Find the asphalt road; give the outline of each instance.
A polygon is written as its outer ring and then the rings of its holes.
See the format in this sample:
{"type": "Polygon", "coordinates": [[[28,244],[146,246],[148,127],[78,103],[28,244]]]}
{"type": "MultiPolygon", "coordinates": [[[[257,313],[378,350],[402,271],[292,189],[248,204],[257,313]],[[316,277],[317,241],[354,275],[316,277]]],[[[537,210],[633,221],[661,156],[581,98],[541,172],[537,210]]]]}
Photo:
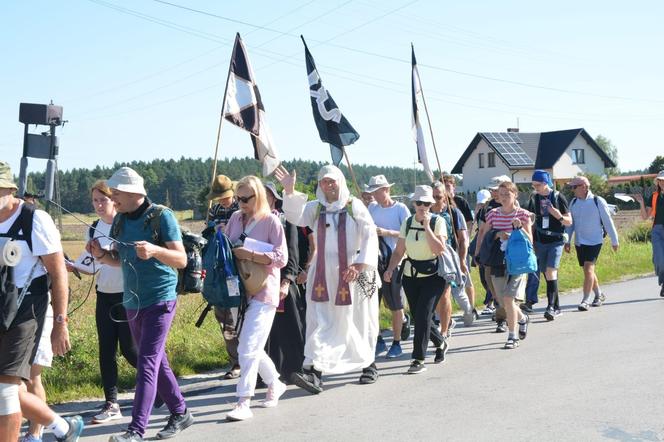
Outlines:
{"type": "MultiPolygon", "coordinates": [[[[375,385],[358,385],[359,373],[324,377],[325,392],[315,397],[291,385],[276,409],[254,408],[254,419],[238,423],[227,423],[224,418],[234,403],[234,383],[216,379],[195,380],[188,386],[187,402],[197,422],[177,437],[176,441],[269,440],[309,441],[410,440],[489,440],[493,441],[574,440],[664,441],[664,304],[654,278],[650,277],[605,286],[607,300],[604,306],[578,313],[579,292],[561,297],[564,315],[549,324],[542,318],[542,305],[533,315],[529,334],[518,349],[509,351],[502,349],[507,334],[494,334],[494,323],[485,317],[468,328],[456,326],[447,360],[442,365],[433,365],[433,350],[429,352],[426,373],[406,376],[412,341],[405,342],[403,356],[395,360],[377,359],[381,377],[375,385]]],[[[82,441],[106,441],[111,434],[121,432],[129,420],[131,406],[129,402],[123,409],[125,419],[108,424],[87,427],[82,441]]],[[[168,418],[165,410],[154,412],[146,437],[152,439],[168,418]]],[[[69,404],[59,409],[71,411],[91,404],[69,404]]],[[[256,399],[263,399],[265,390],[258,390],[256,399]]]]}

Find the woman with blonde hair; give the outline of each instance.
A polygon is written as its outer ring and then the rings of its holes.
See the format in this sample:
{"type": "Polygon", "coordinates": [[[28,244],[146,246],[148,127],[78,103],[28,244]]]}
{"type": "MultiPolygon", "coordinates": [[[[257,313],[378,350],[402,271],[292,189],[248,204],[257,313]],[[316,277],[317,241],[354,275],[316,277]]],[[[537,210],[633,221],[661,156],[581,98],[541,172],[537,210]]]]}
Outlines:
{"type": "MultiPolygon", "coordinates": [[[[491,266],[491,275],[486,276],[491,279],[492,285],[495,291],[494,295],[498,300],[501,306],[505,308],[509,333],[504,349],[513,349],[519,346],[519,341],[526,338],[529,321],[529,317],[518,308],[515,301],[524,299],[527,280],[527,274],[513,275],[508,275],[505,267],[499,267],[491,266]],[[516,332],[518,322],[518,337],[516,332]]],[[[498,200],[501,204],[501,207],[494,208],[487,213],[485,222],[480,229],[477,244],[482,244],[485,235],[490,231],[495,232],[495,241],[506,242],[514,229],[522,229],[528,239],[532,244],[532,233],[530,212],[519,207],[517,202],[518,190],[515,184],[511,182],[502,182],[498,188],[498,200]]]]}
{"type": "Polygon", "coordinates": [[[239,337],[238,354],[241,374],[236,393],[238,401],[234,409],[227,414],[227,420],[239,421],[251,418],[250,401],[253,396],[258,373],[268,387],[264,407],[276,407],[279,399],[286,389],[286,385],[279,381],[279,375],[274,364],[264,350],[280,299],[280,269],[286,265],[288,255],[284,231],[280,219],[271,212],[263,183],[256,176],[248,176],[241,179],[237,184],[235,195],[240,209],[232,215],[224,231],[234,246],[233,251],[236,260],[240,261],[244,260],[262,267],[267,276],[260,286],[246,293],[249,299],[239,337]]]}

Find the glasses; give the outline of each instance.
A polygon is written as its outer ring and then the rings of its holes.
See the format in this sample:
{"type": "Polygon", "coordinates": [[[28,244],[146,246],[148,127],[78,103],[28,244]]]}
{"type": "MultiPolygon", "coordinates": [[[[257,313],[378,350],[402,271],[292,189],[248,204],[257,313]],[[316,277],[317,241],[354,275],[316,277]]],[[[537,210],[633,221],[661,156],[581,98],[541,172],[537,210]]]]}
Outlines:
{"type": "Polygon", "coordinates": [[[430,202],[416,201],[415,200],[415,205],[417,206],[421,206],[428,207],[432,204],[430,202]]]}
{"type": "Polygon", "coordinates": [[[255,197],[255,194],[254,194],[247,197],[243,197],[239,196],[236,198],[240,201],[239,202],[247,204],[251,199],[255,197]]]}

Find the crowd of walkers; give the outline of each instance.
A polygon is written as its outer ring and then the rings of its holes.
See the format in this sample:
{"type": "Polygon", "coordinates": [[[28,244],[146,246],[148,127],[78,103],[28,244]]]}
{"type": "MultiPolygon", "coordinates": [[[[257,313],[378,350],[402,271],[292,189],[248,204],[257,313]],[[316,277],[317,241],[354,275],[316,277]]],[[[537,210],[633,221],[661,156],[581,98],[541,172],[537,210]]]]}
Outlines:
{"type": "MultiPolygon", "coordinates": [[[[218,174],[209,192],[208,235],[221,235],[231,246],[233,262],[240,269],[239,280],[229,277],[222,282],[230,295],[244,293],[244,301],[213,306],[231,362],[225,379],[238,378],[235,407],[224,416],[231,422],[252,418],[251,402],[258,387],[267,387],[261,406],[275,408],[290,383],[316,395],[324,391],[324,375],[358,372],[360,385],[378,381],[377,357],[398,358],[403,355],[402,342],[413,336],[413,348],[407,374],[424,373],[429,340],[433,345],[433,364],[444,363],[451,345],[453,298],[461,309],[464,325],[469,326],[483,314],[492,316],[498,333],[507,333],[504,349],[516,349],[526,337],[542,277],[546,288],[545,320],[554,321],[561,316],[557,275],[563,253],[571,250],[572,240],[585,278],[578,311],[601,306],[606,299],[594,270],[606,235],[615,251],[619,248],[618,236],[606,200],[593,194],[588,179],[579,175],[567,183],[575,196],[569,201],[556,189],[547,171],[536,170],[532,177],[532,193],[522,208],[517,187],[507,176],[494,177],[478,194],[475,208],[455,192],[456,181],[452,175],[414,189],[410,208],[390,195],[392,185],[383,174],[372,177],[359,198],[352,197],[341,169],[328,165],[319,170],[315,200],[296,190],[297,174],[280,167],[273,174],[284,189],[280,194],[275,184],[250,175],[236,182],[218,174]],[[391,339],[380,332],[379,307],[381,301],[389,311],[392,328],[391,339]],[[470,276],[475,266],[485,293],[482,312],[474,308],[478,290],[470,276]]],[[[99,366],[105,401],[90,423],[99,424],[122,418],[118,400],[117,350],[137,371],[131,421],[124,433],[111,436],[110,442],[142,442],[153,408],[166,405],[171,416],[156,438],[171,438],[195,423],[168,362],[165,345],[177,306],[177,270],[188,264],[182,234],[172,211],[149,201],[141,176],[128,167],[119,168],[107,181],[94,182],[89,194],[98,219],[86,233],[86,251],[93,261],[89,273],[96,274],[96,319],[99,347],[99,366]]],[[[0,235],[20,242],[24,254],[17,267],[2,266],[2,293],[28,294],[10,316],[4,307],[0,329],[0,441],[17,441],[22,415],[31,421],[23,441],[41,441],[42,426],[52,431],[60,441],[77,441],[84,427],[81,417],[62,418],[47,407],[40,374],[54,356],[68,352],[66,271],[78,271],[71,261],[65,261],[58,231],[47,214],[13,196],[16,188],[7,163],[0,163],[0,235]]],[[[656,178],[657,189],[649,202],[637,196],[643,219],[653,218],[652,241],[654,266],[664,298],[664,170],[656,178]]]]}

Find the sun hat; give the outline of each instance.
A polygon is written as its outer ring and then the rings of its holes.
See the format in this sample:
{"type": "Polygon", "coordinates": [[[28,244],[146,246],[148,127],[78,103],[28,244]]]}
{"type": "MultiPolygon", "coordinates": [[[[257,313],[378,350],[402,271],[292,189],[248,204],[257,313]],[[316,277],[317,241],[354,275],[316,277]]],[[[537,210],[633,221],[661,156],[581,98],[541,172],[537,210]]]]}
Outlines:
{"type": "Polygon", "coordinates": [[[274,197],[278,200],[282,201],[282,197],[279,194],[274,183],[269,181],[265,182],[264,183],[264,187],[271,192],[274,197]]]}
{"type": "Polygon", "coordinates": [[[320,170],[318,174],[318,182],[326,178],[331,178],[336,181],[339,177],[340,172],[341,173],[340,169],[335,166],[329,164],[324,166],[320,170]]]}
{"type": "Polygon", "coordinates": [[[590,183],[588,179],[584,176],[576,176],[566,185],[571,186],[569,187],[574,186],[583,185],[590,186],[590,183]]]}
{"type": "Polygon", "coordinates": [[[206,197],[208,201],[230,197],[234,196],[234,187],[233,183],[231,179],[224,175],[217,175],[214,180],[210,191],[206,197]]]}
{"type": "Polygon", "coordinates": [[[372,193],[381,188],[394,186],[394,183],[389,183],[384,175],[380,174],[381,175],[372,176],[369,181],[369,183],[366,187],[366,191],[372,193]]]}
{"type": "Polygon", "coordinates": [[[483,204],[487,202],[491,197],[491,193],[487,190],[485,189],[481,189],[483,190],[478,191],[476,196],[477,204],[483,204]]]}
{"type": "Polygon", "coordinates": [[[664,180],[664,170],[661,170],[655,178],[655,180],[664,180]]]}
{"type": "Polygon", "coordinates": [[[415,190],[411,199],[413,201],[428,202],[434,204],[435,202],[433,195],[433,191],[431,186],[425,185],[419,185],[415,187],[415,190]]]}
{"type": "Polygon", "coordinates": [[[12,173],[9,164],[0,160],[0,188],[11,188],[17,190],[18,188],[14,182],[12,173]]]}
{"type": "Polygon", "coordinates": [[[511,182],[511,178],[506,175],[499,175],[501,176],[496,176],[491,178],[491,182],[490,183],[487,187],[488,189],[495,190],[504,182],[511,182]]]}
{"type": "Polygon", "coordinates": [[[546,183],[549,187],[553,187],[553,185],[550,174],[546,171],[542,170],[535,170],[532,176],[532,181],[537,182],[546,183]]]}
{"type": "Polygon", "coordinates": [[[136,171],[129,167],[122,167],[116,171],[107,182],[107,184],[110,189],[114,189],[125,192],[139,194],[144,196],[147,194],[144,187],[144,180],[136,171]]]}

